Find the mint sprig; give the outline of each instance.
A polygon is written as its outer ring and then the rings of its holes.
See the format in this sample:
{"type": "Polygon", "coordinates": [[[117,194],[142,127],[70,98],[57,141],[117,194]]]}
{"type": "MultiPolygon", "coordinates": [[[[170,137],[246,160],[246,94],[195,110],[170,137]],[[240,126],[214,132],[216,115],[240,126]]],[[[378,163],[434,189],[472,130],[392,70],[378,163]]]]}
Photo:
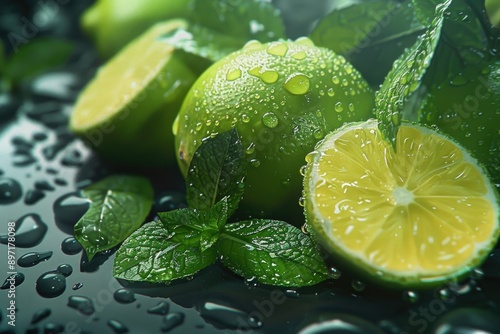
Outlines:
{"type": "Polygon", "coordinates": [[[405,105],[412,94],[420,87],[423,77],[430,65],[436,49],[442,30],[445,12],[451,4],[451,0],[448,0],[436,6],[435,16],[431,24],[423,35],[419,38],[413,46],[405,51],[394,63],[393,67],[386,77],[380,89],[376,95],[376,114],[379,121],[379,128],[386,140],[390,142],[395,149],[396,143],[396,134],[403,118],[403,113],[405,105]]]}
{"type": "Polygon", "coordinates": [[[305,286],[315,284],[328,278],[327,270],[316,247],[308,236],[295,227],[281,221],[255,219],[226,225],[229,217],[236,209],[243,192],[243,181],[246,171],[246,162],[243,149],[235,128],[207,140],[198,148],[191,162],[186,180],[188,208],[158,213],[158,219],[143,226],[125,240],[116,254],[113,270],[114,277],[132,281],[165,282],[190,276],[213,263],[218,259],[235,273],[246,278],[254,277],[263,283],[284,286],[305,286]]]}
{"type": "Polygon", "coordinates": [[[84,248],[90,261],[97,252],[110,249],[122,242],[138,228],[144,221],[149,213],[153,203],[153,190],[147,178],[137,176],[113,175],[89,186],[82,191],[82,195],[90,200],[90,207],[74,227],[74,236],[84,248]]]}

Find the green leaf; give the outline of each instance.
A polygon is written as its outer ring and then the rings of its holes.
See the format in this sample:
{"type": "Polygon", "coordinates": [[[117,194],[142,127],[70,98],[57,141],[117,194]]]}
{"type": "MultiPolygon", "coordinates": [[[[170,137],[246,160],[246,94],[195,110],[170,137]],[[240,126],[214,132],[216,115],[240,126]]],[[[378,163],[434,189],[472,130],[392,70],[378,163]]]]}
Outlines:
{"type": "Polygon", "coordinates": [[[171,241],[180,243],[186,246],[193,247],[199,247],[203,252],[211,247],[218,239],[220,233],[227,220],[227,208],[228,210],[227,198],[224,198],[213,207],[207,210],[198,210],[190,208],[181,209],[165,212],[158,213],[159,218],[171,236],[171,241]]]}
{"type": "Polygon", "coordinates": [[[194,0],[191,4],[190,14],[188,18],[189,24],[188,29],[181,28],[162,37],[169,43],[173,44],[176,48],[214,62],[231,53],[243,47],[247,41],[254,39],[264,42],[270,41],[285,37],[283,24],[278,11],[266,0],[194,0]]]}
{"type": "Polygon", "coordinates": [[[416,18],[413,7],[408,4],[391,1],[380,0],[371,2],[361,2],[352,6],[337,9],[318,23],[311,36],[316,45],[330,48],[344,55],[351,64],[362,73],[363,77],[374,87],[380,85],[391,68],[394,61],[402,54],[404,50],[412,45],[425,28],[416,18]]]}
{"type": "Polygon", "coordinates": [[[411,0],[417,17],[425,26],[430,26],[435,16],[436,10],[436,6],[443,2],[441,0],[411,0]]]}
{"type": "Polygon", "coordinates": [[[246,162],[241,142],[235,128],[219,134],[203,142],[195,152],[189,167],[186,182],[186,195],[189,207],[202,210],[206,210],[212,207],[224,197],[228,197],[228,216],[230,216],[236,209],[244,190],[244,186],[243,180],[246,174],[246,162]]]}
{"type": "Polygon", "coordinates": [[[133,233],[130,237],[126,239],[117,252],[115,257],[113,269],[113,277],[120,279],[125,279],[131,281],[162,282],[169,282],[172,280],[191,276],[200,270],[215,262],[217,255],[216,247],[209,248],[204,251],[199,247],[189,246],[183,243],[173,240],[174,235],[166,229],[163,223],[159,221],[154,221],[144,225],[133,233]]]}
{"type": "Polygon", "coordinates": [[[76,224],[74,228],[75,237],[86,251],[90,261],[97,252],[110,249],[123,241],[142,224],[149,213],[153,203],[153,190],[148,179],[136,176],[116,175],[106,178],[85,188],[82,192],[83,196],[90,200],[90,208],[76,224]]]}
{"type": "Polygon", "coordinates": [[[48,70],[63,64],[69,57],[73,50],[73,45],[71,42],[55,38],[47,37],[41,37],[32,40],[25,44],[19,47],[18,51],[11,56],[7,61],[4,74],[7,79],[15,84],[29,77],[48,70]]]}
{"type": "Polygon", "coordinates": [[[307,286],[316,284],[328,278],[327,269],[315,245],[310,238],[299,229],[282,221],[268,220],[251,220],[227,225],[220,237],[218,245],[220,257],[223,264],[237,274],[246,278],[256,277],[260,283],[282,286],[307,286]]]}
{"type": "Polygon", "coordinates": [[[383,0],[385,1],[380,1],[357,4],[335,10],[320,20],[309,36],[316,45],[328,48],[339,54],[349,54],[356,51],[355,49],[368,37],[372,30],[384,20],[396,6],[395,2],[383,0]]]}
{"type": "Polygon", "coordinates": [[[386,139],[395,147],[395,140],[397,131],[401,122],[405,105],[411,94],[420,87],[424,75],[430,64],[437,46],[443,24],[444,17],[444,13],[452,1],[448,0],[436,8],[436,16],[431,25],[412,47],[407,50],[395,63],[391,71],[390,71],[376,96],[376,113],[379,120],[379,128],[386,139]]]}

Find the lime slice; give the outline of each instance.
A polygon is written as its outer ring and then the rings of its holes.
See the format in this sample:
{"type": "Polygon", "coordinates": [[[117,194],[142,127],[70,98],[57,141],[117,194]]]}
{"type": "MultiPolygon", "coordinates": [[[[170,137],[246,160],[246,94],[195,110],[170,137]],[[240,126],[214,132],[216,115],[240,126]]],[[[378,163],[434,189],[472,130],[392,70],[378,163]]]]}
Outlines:
{"type": "Polygon", "coordinates": [[[165,130],[171,127],[183,99],[196,77],[175,52],[173,46],[161,40],[160,36],[186,24],[181,19],[158,24],[130,43],[100,69],[95,77],[86,87],[78,98],[70,120],[70,128],[99,152],[106,159],[122,163],[138,165],[163,165],[170,159],[174,161],[174,138],[170,131],[165,130]]]}
{"type": "Polygon", "coordinates": [[[306,158],[308,162],[305,172],[304,189],[306,218],[309,229],[319,242],[339,260],[367,278],[379,282],[389,283],[393,286],[418,287],[435,285],[451,279],[460,277],[480,265],[496,242],[499,234],[499,210],[498,197],[485,171],[469,153],[459,145],[438,132],[425,127],[406,124],[400,127],[397,137],[396,153],[383,138],[374,119],[365,122],[350,124],[326,136],[306,158]]]}

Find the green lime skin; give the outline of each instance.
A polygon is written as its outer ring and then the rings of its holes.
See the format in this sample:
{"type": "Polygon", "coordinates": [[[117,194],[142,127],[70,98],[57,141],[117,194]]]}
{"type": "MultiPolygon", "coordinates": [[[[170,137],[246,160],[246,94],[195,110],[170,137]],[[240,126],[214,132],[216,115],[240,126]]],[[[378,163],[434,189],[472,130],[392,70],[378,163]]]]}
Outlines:
{"type": "Polygon", "coordinates": [[[101,57],[108,59],[133,39],[138,36],[152,25],[157,22],[173,18],[182,18],[187,16],[189,0],[128,0],[125,5],[122,0],[99,0],[84,12],[81,21],[81,25],[83,30],[94,42],[101,57]]]}
{"type": "Polygon", "coordinates": [[[263,44],[251,40],[240,50],[220,60],[203,73],[191,88],[174,123],[173,129],[178,162],[182,172],[185,176],[196,148],[207,138],[236,127],[241,139],[249,166],[245,184],[245,192],[240,205],[241,218],[256,217],[283,219],[295,224],[303,224],[303,210],[299,205],[302,188],[302,177],[298,171],[305,163],[304,158],[327,133],[347,122],[363,120],[373,116],[374,95],[372,90],[358,72],[344,58],[325,48],[317,47],[307,38],[300,38],[295,41],[280,41],[263,44]]]}
{"type": "Polygon", "coordinates": [[[486,168],[495,183],[500,185],[500,80],[500,60],[496,60],[475,70],[472,74],[455,76],[447,83],[430,90],[421,110],[421,122],[430,125],[435,125],[442,131],[456,140],[472,153],[486,168]]]}

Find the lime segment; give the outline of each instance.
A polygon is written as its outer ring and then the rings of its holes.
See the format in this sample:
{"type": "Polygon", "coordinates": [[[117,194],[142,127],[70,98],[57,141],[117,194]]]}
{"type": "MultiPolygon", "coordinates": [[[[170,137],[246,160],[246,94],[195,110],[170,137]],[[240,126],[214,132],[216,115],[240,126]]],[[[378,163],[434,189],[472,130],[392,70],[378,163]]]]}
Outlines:
{"type": "Polygon", "coordinates": [[[355,266],[355,270],[378,280],[409,286],[433,284],[462,275],[481,263],[495,244],[499,233],[499,210],[497,197],[485,171],[470,154],[454,142],[436,131],[416,125],[402,125],[398,133],[396,151],[383,139],[374,120],[346,126],[326,137],[307,158],[308,162],[304,179],[306,217],[311,229],[324,247],[345,262],[355,266]]]}

